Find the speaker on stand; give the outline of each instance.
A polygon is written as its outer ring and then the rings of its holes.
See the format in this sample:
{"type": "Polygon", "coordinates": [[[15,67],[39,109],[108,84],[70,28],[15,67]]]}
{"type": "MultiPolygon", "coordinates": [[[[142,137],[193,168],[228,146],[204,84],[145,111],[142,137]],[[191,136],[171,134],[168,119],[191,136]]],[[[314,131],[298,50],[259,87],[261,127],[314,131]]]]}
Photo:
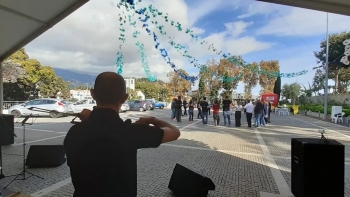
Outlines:
{"type": "Polygon", "coordinates": [[[323,135],[323,139],[301,138],[293,138],[291,141],[291,187],[292,193],[297,197],[344,197],[344,173],[345,153],[345,149],[344,145],[334,140],[325,139],[323,135]]]}

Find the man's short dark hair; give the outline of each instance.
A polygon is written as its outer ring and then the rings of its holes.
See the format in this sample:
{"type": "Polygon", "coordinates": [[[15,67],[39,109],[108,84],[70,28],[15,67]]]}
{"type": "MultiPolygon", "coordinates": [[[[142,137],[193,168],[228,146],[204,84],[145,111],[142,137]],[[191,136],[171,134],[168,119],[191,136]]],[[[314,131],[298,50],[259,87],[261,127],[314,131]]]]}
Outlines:
{"type": "Polygon", "coordinates": [[[123,77],[116,73],[112,72],[104,72],[100,74],[96,78],[95,82],[94,87],[93,93],[94,91],[95,98],[100,104],[107,105],[111,105],[119,103],[124,97],[125,99],[126,91],[126,87],[125,82],[123,77]]]}
{"type": "Polygon", "coordinates": [[[179,101],[181,98],[181,96],[178,96],[179,101]]]}
{"type": "Polygon", "coordinates": [[[229,99],[229,96],[224,97],[227,99],[229,99]]]}
{"type": "Polygon", "coordinates": [[[206,97],[203,97],[203,100],[206,100],[206,97]]]}

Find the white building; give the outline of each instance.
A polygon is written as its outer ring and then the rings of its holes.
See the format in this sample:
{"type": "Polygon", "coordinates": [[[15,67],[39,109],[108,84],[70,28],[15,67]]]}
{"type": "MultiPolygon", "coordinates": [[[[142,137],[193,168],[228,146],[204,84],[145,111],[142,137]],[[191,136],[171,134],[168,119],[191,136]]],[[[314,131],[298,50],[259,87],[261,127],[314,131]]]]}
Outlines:
{"type": "MultiPolygon", "coordinates": [[[[246,96],[246,94],[244,93],[238,93],[235,91],[233,91],[232,94],[232,98],[233,100],[240,99],[247,99],[246,96]]],[[[256,95],[252,95],[252,99],[256,100],[256,99],[260,97],[256,95]]]]}
{"type": "Polygon", "coordinates": [[[135,90],[135,78],[126,77],[128,78],[124,78],[127,89],[128,88],[132,89],[130,90],[135,90]]]}
{"type": "Polygon", "coordinates": [[[77,99],[78,101],[86,99],[92,99],[90,92],[90,90],[70,90],[71,99],[72,98],[77,99]]]}

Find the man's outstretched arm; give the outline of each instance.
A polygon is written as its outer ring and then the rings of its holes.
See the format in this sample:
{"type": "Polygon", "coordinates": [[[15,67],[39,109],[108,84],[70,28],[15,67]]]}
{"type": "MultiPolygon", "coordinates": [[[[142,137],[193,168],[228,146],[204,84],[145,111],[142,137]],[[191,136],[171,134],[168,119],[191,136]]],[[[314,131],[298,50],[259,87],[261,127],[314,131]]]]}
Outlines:
{"type": "Polygon", "coordinates": [[[162,143],[164,143],[176,140],[180,137],[180,130],[176,127],[165,121],[157,119],[158,118],[152,117],[143,117],[134,123],[139,124],[145,124],[149,125],[151,124],[163,130],[164,132],[162,143]]]}

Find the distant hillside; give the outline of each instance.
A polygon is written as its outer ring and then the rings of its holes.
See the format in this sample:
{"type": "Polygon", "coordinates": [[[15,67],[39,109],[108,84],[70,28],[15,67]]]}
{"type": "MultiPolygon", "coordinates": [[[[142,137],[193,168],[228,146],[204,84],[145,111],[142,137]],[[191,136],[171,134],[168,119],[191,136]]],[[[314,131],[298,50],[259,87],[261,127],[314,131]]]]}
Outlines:
{"type": "Polygon", "coordinates": [[[84,74],[68,70],[58,68],[54,68],[55,71],[57,76],[61,77],[65,80],[70,82],[72,86],[77,86],[89,84],[93,84],[95,80],[96,76],[88,75],[89,74],[84,74]]]}

